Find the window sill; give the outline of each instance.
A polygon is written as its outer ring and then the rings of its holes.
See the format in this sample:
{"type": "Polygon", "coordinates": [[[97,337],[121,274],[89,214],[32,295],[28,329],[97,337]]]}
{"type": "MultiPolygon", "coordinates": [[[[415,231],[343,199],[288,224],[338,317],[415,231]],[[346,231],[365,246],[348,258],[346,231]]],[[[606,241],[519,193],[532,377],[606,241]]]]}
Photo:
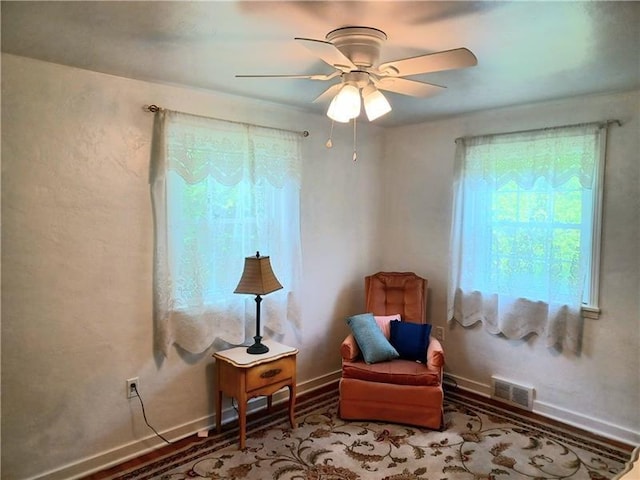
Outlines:
{"type": "Polygon", "coordinates": [[[582,317],[586,319],[599,319],[600,315],[600,309],[596,307],[586,306],[582,306],[581,310],[582,314],[582,317]]]}

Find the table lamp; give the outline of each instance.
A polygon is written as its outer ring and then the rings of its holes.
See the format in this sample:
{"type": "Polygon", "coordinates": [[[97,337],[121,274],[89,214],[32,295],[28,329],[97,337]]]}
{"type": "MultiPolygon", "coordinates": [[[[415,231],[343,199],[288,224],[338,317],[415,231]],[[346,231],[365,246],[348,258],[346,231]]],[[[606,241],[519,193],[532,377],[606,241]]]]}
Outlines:
{"type": "Polygon", "coordinates": [[[233,293],[246,294],[255,294],[256,310],[256,336],[254,336],[254,344],[247,348],[248,354],[262,354],[269,351],[268,347],[261,343],[260,326],[260,304],[262,300],[261,296],[283,288],[277,279],[271,267],[270,263],[269,256],[261,256],[257,251],[255,256],[245,257],[244,269],[238,285],[233,293]]]}

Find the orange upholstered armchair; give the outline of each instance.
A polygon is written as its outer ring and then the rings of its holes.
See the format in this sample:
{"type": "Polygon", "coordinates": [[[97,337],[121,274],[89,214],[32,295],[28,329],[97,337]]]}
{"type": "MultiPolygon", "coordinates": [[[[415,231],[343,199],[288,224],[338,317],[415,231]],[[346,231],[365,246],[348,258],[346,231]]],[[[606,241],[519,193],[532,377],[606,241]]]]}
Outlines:
{"type": "Polygon", "coordinates": [[[341,344],[342,368],[340,387],[339,415],[345,419],[380,420],[439,429],[443,426],[443,391],[442,384],[444,356],[441,344],[429,334],[430,327],[426,322],[426,280],[410,272],[380,272],[365,278],[366,311],[371,313],[351,317],[347,320],[353,332],[341,344]],[[369,344],[378,342],[373,355],[369,344]]]}

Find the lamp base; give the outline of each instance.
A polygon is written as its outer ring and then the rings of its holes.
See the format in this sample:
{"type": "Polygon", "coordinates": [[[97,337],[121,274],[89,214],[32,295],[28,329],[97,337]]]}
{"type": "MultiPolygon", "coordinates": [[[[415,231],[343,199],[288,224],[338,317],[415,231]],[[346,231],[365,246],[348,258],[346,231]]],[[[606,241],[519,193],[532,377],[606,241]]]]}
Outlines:
{"type": "Polygon", "coordinates": [[[246,349],[247,353],[252,354],[263,354],[268,352],[269,348],[265,345],[261,343],[262,336],[256,336],[254,337],[255,343],[246,349]]]}

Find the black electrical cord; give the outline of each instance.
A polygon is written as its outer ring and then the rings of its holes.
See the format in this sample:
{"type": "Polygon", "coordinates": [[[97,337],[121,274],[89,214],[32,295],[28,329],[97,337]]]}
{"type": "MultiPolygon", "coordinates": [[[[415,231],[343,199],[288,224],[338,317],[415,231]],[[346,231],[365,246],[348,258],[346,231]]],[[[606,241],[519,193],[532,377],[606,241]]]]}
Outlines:
{"type": "Polygon", "coordinates": [[[231,405],[232,407],[235,411],[238,416],[238,418],[240,414],[238,408],[235,403],[235,399],[233,396],[231,399],[231,405]]]}
{"type": "Polygon", "coordinates": [[[168,444],[172,444],[174,443],[168,440],[162,435],[152,426],[149,423],[147,419],[144,404],[142,398],[139,393],[135,384],[134,383],[131,387],[135,393],[135,396],[138,398],[142,408],[143,417],[147,426],[160,438],[168,444]]]}

